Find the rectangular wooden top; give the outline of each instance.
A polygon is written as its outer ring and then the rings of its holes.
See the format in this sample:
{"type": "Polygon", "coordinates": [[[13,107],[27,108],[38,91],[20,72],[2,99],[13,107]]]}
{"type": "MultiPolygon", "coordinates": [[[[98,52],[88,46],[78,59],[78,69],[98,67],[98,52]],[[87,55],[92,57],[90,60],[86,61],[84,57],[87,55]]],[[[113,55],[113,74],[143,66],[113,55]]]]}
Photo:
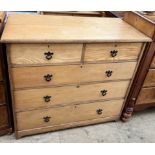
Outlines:
{"type": "Polygon", "coordinates": [[[106,18],[92,17],[94,18],[88,17],[75,17],[67,16],[33,15],[27,15],[25,14],[19,15],[10,15],[4,30],[1,40],[1,42],[8,43],[50,43],[77,42],[75,43],[82,42],[147,42],[151,41],[151,39],[128,24],[122,20],[118,18],[106,18]]]}

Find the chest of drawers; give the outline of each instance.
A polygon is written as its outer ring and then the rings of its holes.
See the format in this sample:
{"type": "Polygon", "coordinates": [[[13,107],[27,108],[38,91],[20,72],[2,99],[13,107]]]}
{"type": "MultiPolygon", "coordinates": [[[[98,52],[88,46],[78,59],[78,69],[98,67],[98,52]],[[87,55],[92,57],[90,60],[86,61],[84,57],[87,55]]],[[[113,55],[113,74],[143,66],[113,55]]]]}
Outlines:
{"type": "Polygon", "coordinates": [[[132,25],[144,33],[148,36],[152,38],[153,41],[149,44],[146,51],[143,56],[138,69],[130,90],[128,98],[126,101],[126,105],[123,112],[122,119],[126,121],[130,118],[133,112],[133,111],[137,111],[142,110],[155,105],[155,34],[155,16],[151,15],[143,14],[139,12],[128,12],[125,17],[125,20],[132,25]]]}
{"type": "MultiPolygon", "coordinates": [[[[7,71],[5,64],[6,62],[6,58],[2,49],[2,45],[0,43],[0,136],[6,134],[11,133],[12,131],[11,115],[10,110],[11,109],[10,104],[11,104],[9,98],[8,80],[8,76],[7,71]]],[[[4,24],[4,20],[6,15],[5,12],[0,12],[0,36],[3,30],[4,24]]]]}
{"type": "Polygon", "coordinates": [[[140,59],[147,42],[152,40],[120,19],[110,18],[101,18],[77,17],[77,18],[61,16],[25,15],[11,15],[8,19],[2,38],[2,42],[6,44],[7,51],[12,94],[14,115],[16,136],[18,138],[28,135],[67,128],[116,120],[120,117],[125,100],[140,59]]]}

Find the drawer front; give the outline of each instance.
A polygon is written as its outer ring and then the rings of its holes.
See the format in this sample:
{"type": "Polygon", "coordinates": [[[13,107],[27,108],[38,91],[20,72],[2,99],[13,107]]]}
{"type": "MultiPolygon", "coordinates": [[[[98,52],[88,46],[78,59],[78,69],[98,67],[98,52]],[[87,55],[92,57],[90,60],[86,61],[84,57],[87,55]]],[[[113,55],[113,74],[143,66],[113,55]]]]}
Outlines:
{"type": "Polygon", "coordinates": [[[144,82],[144,86],[148,86],[146,87],[151,86],[155,86],[155,69],[150,69],[148,73],[144,82]]]}
{"type": "Polygon", "coordinates": [[[152,62],[151,67],[151,68],[155,68],[155,56],[152,62]]]}
{"type": "Polygon", "coordinates": [[[4,85],[2,84],[0,84],[0,104],[4,104],[5,102],[5,94],[4,85]]]}
{"type": "Polygon", "coordinates": [[[141,43],[101,43],[99,44],[86,44],[85,59],[85,61],[109,61],[126,60],[133,60],[137,59],[141,50],[143,44],[141,43]]]}
{"type": "Polygon", "coordinates": [[[84,85],[72,86],[68,86],[52,88],[35,89],[14,91],[14,95],[16,111],[23,111],[40,107],[44,107],[45,108],[51,106],[58,105],[62,104],[65,105],[73,103],[78,103],[91,101],[108,99],[117,98],[124,98],[127,89],[129,84],[129,81],[124,81],[120,82],[103,83],[84,85]]]}
{"type": "Polygon", "coordinates": [[[0,105],[0,127],[5,126],[9,125],[8,124],[8,116],[7,109],[6,105],[0,105]]]}
{"type": "Polygon", "coordinates": [[[41,127],[52,126],[68,123],[76,122],[86,120],[95,119],[103,117],[103,118],[106,117],[116,116],[120,115],[121,110],[123,102],[123,100],[114,100],[116,101],[97,102],[93,103],[76,105],[68,106],[63,107],[46,109],[30,111],[23,112],[17,113],[17,120],[18,130],[23,130],[41,127]]]}
{"type": "Polygon", "coordinates": [[[155,87],[151,87],[153,88],[142,88],[142,89],[137,100],[136,104],[146,104],[149,103],[147,104],[154,103],[155,103],[155,87]]]}
{"type": "Polygon", "coordinates": [[[81,44],[11,44],[9,47],[10,54],[10,58],[11,64],[16,65],[29,65],[46,64],[50,64],[72,62],[80,62],[81,58],[82,50],[83,45],[81,44]]]}
{"type": "Polygon", "coordinates": [[[12,74],[13,78],[14,88],[26,88],[42,86],[58,85],[65,84],[81,83],[88,82],[104,81],[113,80],[118,80],[131,79],[134,71],[135,70],[136,62],[128,62],[126,63],[117,63],[97,64],[76,65],[56,66],[32,67],[12,68],[12,74]],[[25,76],[25,75],[29,75],[30,76],[25,76]]]}

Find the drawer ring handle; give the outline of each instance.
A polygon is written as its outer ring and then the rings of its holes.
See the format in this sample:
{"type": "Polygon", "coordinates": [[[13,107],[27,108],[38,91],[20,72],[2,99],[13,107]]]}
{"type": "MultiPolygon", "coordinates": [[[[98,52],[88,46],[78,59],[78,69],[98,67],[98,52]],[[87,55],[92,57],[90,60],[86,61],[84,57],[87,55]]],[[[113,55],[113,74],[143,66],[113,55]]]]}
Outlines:
{"type": "Polygon", "coordinates": [[[49,95],[43,97],[45,101],[46,102],[50,102],[51,100],[51,96],[47,96],[49,95]]]}
{"type": "Polygon", "coordinates": [[[117,50],[112,50],[114,51],[110,51],[111,55],[111,57],[116,57],[118,52],[117,50]]]}
{"type": "Polygon", "coordinates": [[[43,117],[44,122],[49,122],[51,117],[47,116],[43,117]]]}
{"type": "Polygon", "coordinates": [[[51,81],[51,80],[53,76],[52,74],[48,74],[44,76],[44,77],[47,82],[51,81]]]}
{"type": "Polygon", "coordinates": [[[103,112],[103,110],[101,109],[97,109],[96,111],[98,115],[101,115],[103,112]]]}
{"type": "Polygon", "coordinates": [[[45,52],[44,55],[45,55],[47,60],[53,59],[52,58],[54,54],[53,52],[47,51],[49,52],[45,52]]]}
{"type": "Polygon", "coordinates": [[[108,91],[106,90],[101,90],[101,92],[102,96],[108,95],[107,94],[108,91]]]}
{"type": "Polygon", "coordinates": [[[109,70],[108,70],[105,72],[107,76],[108,77],[112,76],[113,71],[109,70]]]}

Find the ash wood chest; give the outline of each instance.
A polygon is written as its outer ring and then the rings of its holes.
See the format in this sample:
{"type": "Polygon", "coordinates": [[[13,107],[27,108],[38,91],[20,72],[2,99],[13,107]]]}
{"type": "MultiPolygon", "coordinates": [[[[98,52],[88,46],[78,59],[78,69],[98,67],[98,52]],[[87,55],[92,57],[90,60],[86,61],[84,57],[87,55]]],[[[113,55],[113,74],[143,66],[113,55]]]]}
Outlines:
{"type": "MultiPolygon", "coordinates": [[[[8,77],[6,63],[6,59],[5,54],[2,48],[2,46],[0,43],[0,136],[6,134],[11,133],[12,131],[11,115],[10,111],[11,109],[9,96],[10,96],[8,85],[8,77]]],[[[5,17],[6,16],[5,12],[0,12],[0,37],[3,30],[5,17]]]]}
{"type": "Polygon", "coordinates": [[[121,114],[128,91],[147,42],[152,40],[128,24],[120,19],[114,18],[102,18],[76,17],[33,15],[11,15],[8,19],[2,38],[2,42],[6,44],[8,58],[14,114],[15,128],[17,138],[28,135],[84,125],[99,123],[109,121],[118,120],[121,114]]]}
{"type": "Polygon", "coordinates": [[[152,38],[152,42],[148,45],[142,58],[138,68],[137,71],[136,75],[133,81],[126,103],[122,116],[122,119],[126,121],[130,118],[134,110],[135,111],[142,110],[155,105],[155,15],[152,14],[148,15],[141,12],[127,12],[124,20],[144,33],[151,38],[152,38]]]}

